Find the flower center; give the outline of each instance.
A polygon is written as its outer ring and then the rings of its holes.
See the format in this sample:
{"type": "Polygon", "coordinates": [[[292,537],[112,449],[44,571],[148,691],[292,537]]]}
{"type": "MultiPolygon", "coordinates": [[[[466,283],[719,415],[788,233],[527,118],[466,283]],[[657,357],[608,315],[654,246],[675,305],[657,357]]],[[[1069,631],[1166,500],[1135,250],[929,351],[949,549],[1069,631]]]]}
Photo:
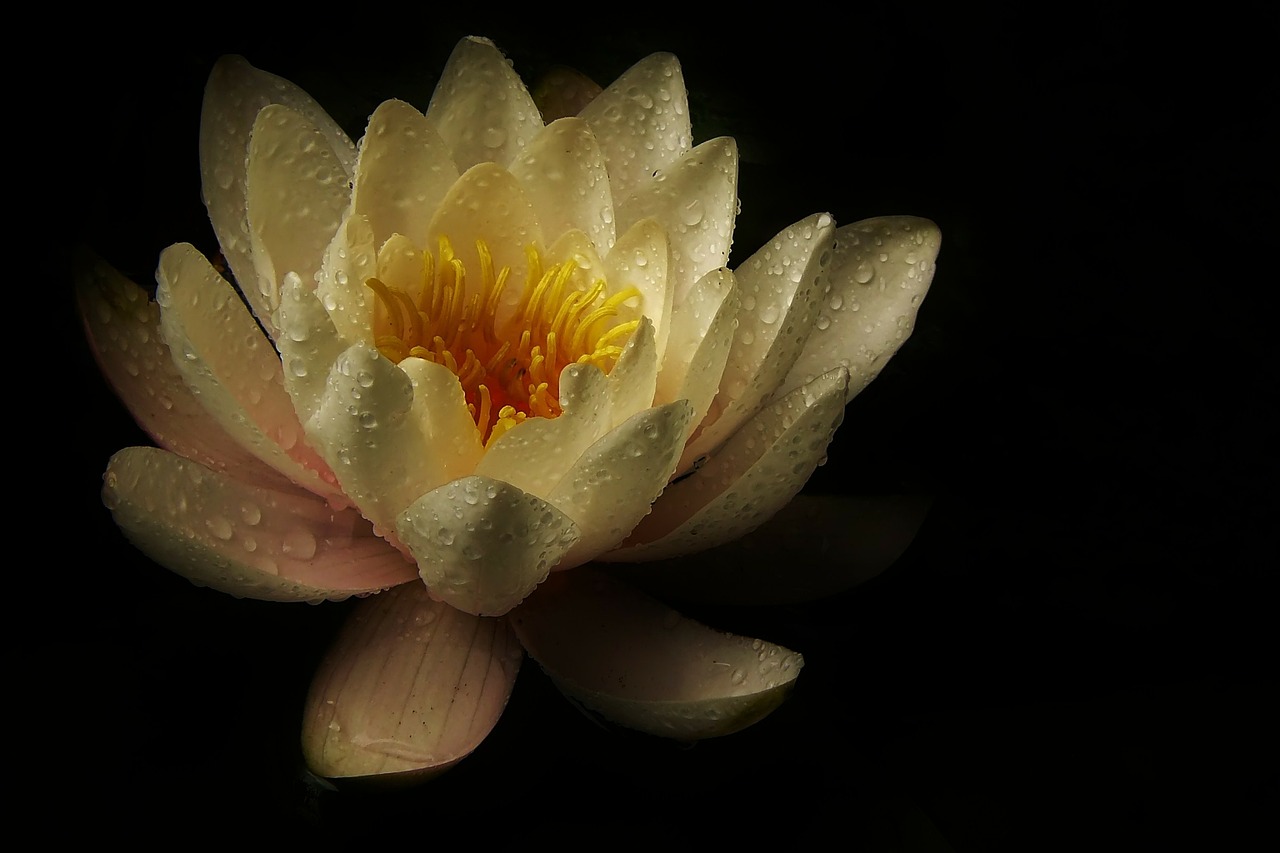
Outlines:
{"type": "Polygon", "coordinates": [[[422,279],[416,294],[388,285],[375,276],[365,283],[376,295],[374,323],[376,348],[395,364],[413,356],[444,365],[457,376],[485,447],[527,417],[556,418],[563,411],[558,399],[560,372],[571,363],[593,364],[608,374],[639,321],[617,322],[620,305],[641,295],[633,286],[606,297],[606,280],[598,279],[584,291],[570,284],[578,267],[572,259],[543,269],[541,256],[533,246],[526,248],[530,268],[520,301],[509,318],[500,324],[496,315],[511,269],[495,270],[490,252],[483,239],[476,242],[481,267],[479,287],[468,289],[466,270],[446,237],[441,237],[437,259],[430,251],[422,251],[422,279]]]}

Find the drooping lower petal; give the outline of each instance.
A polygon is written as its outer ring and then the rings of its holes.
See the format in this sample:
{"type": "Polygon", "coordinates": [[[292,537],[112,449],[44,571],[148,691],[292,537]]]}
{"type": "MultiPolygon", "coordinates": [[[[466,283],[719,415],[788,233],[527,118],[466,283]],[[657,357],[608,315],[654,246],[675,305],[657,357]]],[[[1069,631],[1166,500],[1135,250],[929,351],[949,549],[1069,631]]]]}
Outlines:
{"type": "Polygon", "coordinates": [[[890,216],[865,220],[837,229],[829,275],[830,288],[808,341],[779,390],[782,395],[836,365],[845,366],[850,372],[849,400],[867,386],[910,335],[916,314],[933,278],[941,237],[939,228],[929,220],[907,216],[890,216]]]}
{"type": "Polygon", "coordinates": [[[826,448],[843,417],[847,372],[842,368],[822,376],[761,410],[697,470],[669,486],[623,548],[601,557],[605,560],[632,561],[654,560],[703,550],[744,535],[770,518],[798,492],[826,454],[826,448]]]}
{"type": "Polygon", "coordinates": [[[601,573],[583,569],[553,575],[510,619],[522,645],[572,701],[616,723],[651,734],[683,740],[694,740],[730,734],[759,721],[781,703],[804,665],[802,656],[772,643],[714,631],[601,573]]]}
{"type": "Polygon", "coordinates": [[[242,597],[278,601],[317,601],[367,593],[415,580],[416,570],[404,557],[375,535],[355,510],[334,511],[323,499],[297,488],[290,491],[258,488],[159,449],[135,447],[121,450],[112,457],[104,477],[103,500],[130,541],[153,560],[197,584],[242,597]]]}
{"type": "Polygon", "coordinates": [[[611,564],[609,573],[666,599],[722,605],[781,605],[812,601],[841,593],[886,571],[906,550],[924,521],[931,499],[920,495],[840,496],[798,494],[758,529],[707,551],[669,558],[655,563],[611,564]]]}
{"type": "Polygon", "coordinates": [[[505,621],[468,615],[432,599],[420,584],[406,585],[360,602],[327,654],[313,680],[304,711],[302,748],[309,769],[318,775],[332,779],[371,778],[392,784],[422,781],[439,774],[470,754],[493,728],[507,703],[522,659],[521,648],[505,621]]]}
{"type": "Polygon", "coordinates": [[[500,481],[471,476],[444,485],[424,495],[401,514],[395,531],[418,561],[419,571],[432,595],[465,612],[481,615],[501,615],[522,602],[577,540],[580,533],[573,521],[547,502],[500,481]]]}

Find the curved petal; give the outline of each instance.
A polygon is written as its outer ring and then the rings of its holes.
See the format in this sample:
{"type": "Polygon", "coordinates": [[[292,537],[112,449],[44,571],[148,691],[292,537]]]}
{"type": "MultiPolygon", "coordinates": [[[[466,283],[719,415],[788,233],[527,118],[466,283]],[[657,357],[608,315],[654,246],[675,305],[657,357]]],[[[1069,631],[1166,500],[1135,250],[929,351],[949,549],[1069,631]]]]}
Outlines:
{"type": "MultiPolygon", "coordinates": [[[[641,294],[639,312],[651,319],[656,336],[655,342],[660,361],[665,352],[669,335],[674,292],[669,274],[670,260],[670,245],[663,227],[654,219],[643,219],[631,226],[620,238],[605,260],[606,275],[615,292],[630,287],[635,287],[641,294]]],[[[629,309],[624,304],[619,311],[618,323],[636,318],[628,314],[629,309]]]]}
{"type": "Polygon", "coordinates": [[[741,307],[738,316],[738,326],[718,392],[700,429],[685,455],[686,464],[714,449],[771,398],[796,360],[810,334],[818,314],[818,303],[826,287],[824,269],[830,260],[834,223],[828,214],[815,214],[786,229],[752,255],[734,273],[741,307]]]}
{"type": "Polygon", "coordinates": [[[490,161],[506,167],[543,127],[541,115],[520,78],[493,43],[486,39],[470,37],[462,40],[454,50],[445,66],[425,116],[449,147],[459,171],[464,171],[477,164],[490,161]]]}
{"type": "Polygon", "coordinates": [[[692,136],[688,111],[687,94],[679,63],[674,54],[658,53],[645,58],[628,70],[582,109],[581,116],[590,126],[606,157],[616,204],[652,181],[655,172],[665,170],[690,149],[692,136]]]}
{"type": "Polygon", "coordinates": [[[690,403],[693,414],[691,428],[702,422],[719,388],[732,343],[739,305],[734,276],[729,270],[721,269],[710,272],[691,288],[682,304],[673,311],[670,336],[667,349],[657,381],[654,403],[662,403],[684,398],[690,403]]]}
{"type": "Polygon", "coordinates": [[[580,539],[559,564],[558,569],[570,568],[591,560],[622,542],[648,512],[674,472],[690,421],[690,408],[684,400],[667,405],[643,410],[593,444],[574,464],[549,497],[549,501],[573,520],[580,532],[580,539]]]}
{"type": "Polygon", "coordinates": [[[499,324],[503,323],[519,301],[522,287],[529,273],[529,263],[525,251],[530,246],[542,249],[542,237],[535,213],[519,182],[506,169],[491,163],[482,163],[465,172],[449,191],[436,212],[429,227],[427,247],[433,250],[442,236],[448,239],[466,271],[469,293],[478,292],[481,264],[475,244],[478,239],[485,240],[491,252],[495,270],[510,268],[510,274],[498,313],[499,324]]]}
{"type": "Polygon", "coordinates": [[[330,368],[350,345],[338,331],[318,296],[315,284],[304,283],[295,273],[286,274],[281,290],[281,299],[277,314],[280,333],[277,340],[282,365],[284,386],[290,397],[296,414],[304,423],[311,418],[320,406],[326,390],[330,368]]]}
{"type": "Polygon", "coordinates": [[[798,494],[759,528],[708,551],[644,564],[613,564],[609,573],[663,598],[721,605],[782,605],[811,601],[839,594],[878,575],[895,562],[910,545],[923,522],[931,500],[920,495],[840,496],[798,494]]]}
{"type": "Polygon", "coordinates": [[[467,406],[465,395],[456,375],[444,365],[418,358],[406,358],[398,367],[409,376],[413,387],[413,417],[418,421],[429,444],[428,449],[439,465],[443,481],[457,479],[473,472],[484,453],[479,431],[467,406]]]}
{"type": "MultiPolygon", "coordinates": [[[[274,329],[273,314],[279,302],[279,289],[285,273],[294,272],[307,282],[315,280],[325,253],[346,212],[350,198],[349,175],[322,131],[301,114],[285,106],[274,104],[263,108],[254,123],[249,145],[245,190],[246,212],[258,291],[268,315],[260,318],[268,329],[274,329]]],[[[255,289],[241,281],[243,291],[255,289]]]]}
{"type": "Polygon", "coordinates": [[[618,724],[652,734],[682,740],[695,740],[734,733],[760,720],[781,703],[803,667],[803,656],[771,643],[713,631],[617,581],[587,569],[554,574],[510,619],[521,643],[570,699],[618,724]]]}
{"type": "Polygon", "coordinates": [[[824,375],[760,411],[696,471],[670,485],[624,547],[601,558],[606,560],[633,561],[653,560],[699,551],[725,542],[749,532],[771,517],[798,492],[825,456],[826,448],[843,417],[847,373],[841,368],[824,375]]]}
{"type": "Polygon", "coordinates": [[[373,297],[365,283],[376,274],[378,253],[373,231],[367,217],[352,213],[339,227],[326,251],[319,275],[315,283],[315,292],[329,315],[334,327],[347,345],[359,342],[373,345],[372,322],[373,297]]]}
{"type": "Polygon", "coordinates": [[[319,776],[336,779],[376,777],[379,782],[399,783],[423,781],[441,773],[471,753],[494,727],[511,694],[523,654],[506,621],[470,616],[431,599],[421,584],[410,584],[360,602],[327,653],[311,684],[303,719],[302,748],[308,767],[319,776]]]}
{"type": "Polygon", "coordinates": [[[320,457],[303,439],[303,432],[283,383],[283,370],[277,354],[231,285],[214,270],[205,257],[189,244],[176,244],[163,251],[157,273],[157,300],[161,307],[161,329],[178,371],[212,418],[255,456],[296,483],[320,495],[339,498],[333,475],[320,457]]]}
{"type": "Polygon", "coordinates": [[[104,475],[103,500],[130,541],[153,560],[192,581],[236,596],[275,601],[317,601],[367,593],[415,580],[416,570],[402,555],[371,532],[368,524],[353,510],[335,510],[320,498],[300,489],[284,491],[254,487],[157,448],[125,448],[113,456],[104,475]]]}
{"type": "Polygon", "coordinates": [[[657,347],[652,322],[648,317],[641,317],[639,323],[608,375],[610,390],[610,427],[615,428],[640,411],[653,405],[657,379],[658,363],[657,347]]]}
{"type": "Polygon", "coordinates": [[[939,227],[927,219],[905,216],[891,216],[865,220],[837,229],[829,276],[830,288],[809,340],[779,390],[782,394],[809,381],[811,377],[839,365],[850,371],[849,400],[866,387],[912,332],[915,316],[932,280],[941,239],[939,227]]]}
{"type": "Polygon", "coordinates": [[[726,265],[732,240],[737,208],[738,152],[734,139],[723,137],[700,144],[673,164],[669,171],[641,189],[623,203],[614,200],[619,229],[625,229],[643,218],[654,217],[666,228],[670,242],[672,256],[671,273],[675,304],[679,304],[690,287],[707,272],[726,265]]]}
{"type": "Polygon", "coordinates": [[[288,487],[289,480],[265,465],[213,421],[179,374],[161,332],[159,306],[150,300],[146,292],[106,263],[86,252],[78,253],[74,261],[78,305],[92,352],[111,386],[139,424],[160,446],[216,470],[235,471],[238,476],[264,486],[288,487]]]}
{"type": "Polygon", "coordinates": [[[432,213],[459,175],[442,139],[421,113],[403,101],[391,100],[383,103],[373,112],[361,143],[352,192],[352,213],[368,217],[376,244],[382,244],[393,232],[405,235],[419,245],[423,244],[432,213]]]}
{"type": "Polygon", "coordinates": [[[551,568],[578,539],[578,527],[555,507],[508,484],[476,475],[448,483],[424,495],[401,514],[396,531],[417,560],[420,574],[432,595],[463,611],[480,615],[502,615],[521,602],[547,575],[551,568]]]}
{"type": "Polygon", "coordinates": [[[381,535],[391,535],[398,515],[412,502],[445,480],[438,461],[428,450],[428,442],[417,419],[412,417],[413,391],[410,378],[376,350],[364,344],[355,344],[342,354],[333,365],[321,403],[307,423],[307,434],[329,463],[346,493],[381,535]]]}
{"type": "Polygon", "coordinates": [[[226,56],[217,62],[207,82],[202,106],[199,147],[203,197],[223,254],[254,312],[271,334],[273,329],[269,309],[258,287],[246,216],[247,211],[245,190],[249,141],[258,113],[269,104],[281,104],[295,110],[322,133],[346,176],[352,173],[356,157],[355,147],[345,133],[308,94],[287,80],[257,69],[240,56],[226,56]]]}
{"type": "Polygon", "coordinates": [[[549,125],[511,162],[510,171],[522,184],[537,214],[542,233],[551,240],[565,231],[578,230],[584,232],[601,254],[607,253],[615,243],[615,228],[611,190],[603,156],[588,126],[578,118],[564,118],[549,125]]]}

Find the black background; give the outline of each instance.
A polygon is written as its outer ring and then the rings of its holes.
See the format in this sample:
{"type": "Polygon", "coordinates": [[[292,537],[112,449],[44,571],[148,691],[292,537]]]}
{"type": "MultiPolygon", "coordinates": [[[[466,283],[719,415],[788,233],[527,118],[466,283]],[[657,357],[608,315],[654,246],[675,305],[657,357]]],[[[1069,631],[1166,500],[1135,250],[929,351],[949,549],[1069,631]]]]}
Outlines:
{"type": "MultiPolygon", "coordinates": [[[[604,84],[655,49],[679,55],[689,88],[695,141],[734,134],[742,153],[734,265],[784,226],[822,209],[843,223],[887,213],[929,216],[944,233],[937,274],[912,338],[874,384],[854,401],[810,492],[931,494],[935,503],[911,549],[883,576],[832,600],[770,609],[683,607],[713,627],[766,638],[805,653],[806,668],[789,702],[752,730],[689,748],[592,725],[527,661],[502,721],[471,758],[428,786],[387,795],[323,791],[305,778],[296,736],[310,674],[349,605],[289,606],[235,600],[191,585],[153,564],[123,541],[99,499],[101,471],[115,449],[148,442],[107,389],[82,342],[66,276],[56,277],[53,307],[11,282],[28,318],[53,320],[52,427],[25,450],[57,472],[30,479],[43,546],[18,564],[15,647],[30,670],[36,766],[35,799],[62,818],[88,814],[109,834],[278,827],[305,839],[588,840],[648,847],[777,830],[805,837],[833,828],[854,850],[1149,849],[1181,840],[1228,850],[1273,827],[1277,802],[1272,591],[1275,373],[1267,298],[1275,285],[1277,174],[1265,131],[1275,111],[1274,16],[1258,3],[1175,20],[1115,4],[1016,16],[849,9],[849,18],[737,26],[615,22],[611,8],[596,28],[377,16],[349,25],[292,30],[278,22],[156,22],[164,36],[127,36],[106,27],[44,59],[70,82],[38,96],[35,126],[16,140],[38,165],[27,209],[54,240],[55,268],[82,241],[141,284],[150,284],[160,249],[179,240],[216,248],[199,197],[197,138],[201,90],[216,56],[233,52],[304,87],[357,139],[377,102],[395,96],[424,108],[451,46],[467,32],[492,36],[528,82],[553,62],[575,66],[604,84]],[[594,836],[605,823],[628,833],[594,836]]],[[[42,359],[50,342],[38,338],[21,360],[42,359]]]]}

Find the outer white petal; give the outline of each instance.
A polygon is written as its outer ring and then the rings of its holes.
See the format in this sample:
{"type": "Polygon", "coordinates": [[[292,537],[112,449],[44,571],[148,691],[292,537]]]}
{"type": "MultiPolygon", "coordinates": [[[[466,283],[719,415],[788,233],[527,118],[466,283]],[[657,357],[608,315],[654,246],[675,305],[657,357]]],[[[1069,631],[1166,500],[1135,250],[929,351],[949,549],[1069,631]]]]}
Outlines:
{"type": "Polygon", "coordinates": [[[397,535],[409,548],[432,595],[465,612],[481,615],[501,615],[517,605],[540,583],[580,535],[575,523],[552,505],[509,484],[479,476],[471,476],[444,485],[424,495],[404,511],[397,524],[397,535]]]}
{"type": "Polygon", "coordinates": [[[286,491],[254,487],[158,448],[132,447],[115,453],[104,476],[103,500],[130,541],[157,562],[198,584],[241,597],[281,601],[314,601],[344,598],[415,580],[415,567],[383,540],[373,535],[367,523],[353,510],[334,511],[323,499],[297,488],[286,491]]]}
{"type": "MultiPolygon", "coordinates": [[[[268,315],[259,318],[268,325],[279,301],[279,288],[285,274],[295,271],[305,282],[314,280],[328,247],[350,203],[350,176],[322,131],[301,114],[280,104],[263,108],[253,125],[244,193],[257,287],[268,315]]],[[[251,290],[253,285],[242,282],[243,290],[251,290]]]]}
{"type": "Polygon", "coordinates": [[[430,450],[420,422],[412,416],[413,392],[410,378],[375,349],[357,343],[341,355],[331,368],[322,402],[307,424],[307,434],[329,462],[345,493],[383,536],[393,531],[397,515],[417,498],[445,480],[438,461],[430,450]]]}
{"type": "Polygon", "coordinates": [[[506,621],[472,616],[430,599],[422,584],[411,584],[362,601],[347,621],[312,682],[303,719],[302,750],[311,771],[326,778],[374,777],[387,782],[416,782],[439,774],[469,754],[492,730],[509,699],[523,654],[506,621]]]}
{"type": "Polygon", "coordinates": [[[157,300],[161,306],[161,330],[179,373],[213,419],[255,456],[296,483],[322,496],[340,497],[331,473],[319,455],[303,440],[303,431],[284,386],[280,359],[234,289],[217,273],[203,256],[189,244],[176,244],[163,251],[157,273],[157,300]]]}
{"type": "Polygon", "coordinates": [[[343,171],[348,175],[352,173],[356,157],[355,147],[343,131],[308,94],[287,80],[257,69],[239,56],[224,57],[215,65],[205,88],[200,127],[200,160],[203,196],[223,253],[256,314],[271,332],[270,310],[258,288],[246,216],[245,185],[250,134],[259,111],[270,104],[283,104],[301,114],[323,134],[343,171]]]}
{"type": "Polygon", "coordinates": [[[159,306],[150,300],[146,292],[103,261],[86,253],[75,258],[78,303],[90,345],[106,378],[141,427],[163,448],[217,470],[235,471],[237,476],[265,486],[288,487],[289,480],[264,464],[214,422],[184,382],[173,361],[160,330],[159,306]]]}
{"type": "Polygon", "coordinates": [[[421,113],[407,103],[392,99],[380,105],[371,116],[366,133],[361,142],[352,195],[352,213],[367,217],[373,229],[376,243],[380,244],[395,232],[405,235],[419,245],[424,242],[432,213],[459,174],[442,139],[421,113]]]}
{"type": "Polygon", "coordinates": [[[655,341],[660,359],[666,349],[674,297],[673,283],[670,277],[670,246],[665,231],[655,219],[644,219],[631,226],[620,238],[605,260],[607,278],[615,292],[633,286],[641,293],[641,302],[637,309],[630,309],[624,305],[618,314],[618,321],[623,322],[636,318],[627,312],[635,310],[651,319],[656,336],[655,341]]]}
{"type": "Polygon", "coordinates": [[[543,234],[552,239],[563,232],[575,229],[584,232],[601,254],[607,253],[615,243],[614,214],[608,174],[603,156],[587,125],[578,118],[566,118],[552,123],[515,157],[509,170],[522,184],[537,214],[543,234]]]}
{"type": "Polygon", "coordinates": [[[922,525],[931,502],[928,497],[916,495],[850,496],[800,494],[795,495],[778,513],[754,531],[709,550],[650,563],[614,564],[609,573],[668,600],[729,605],[781,605],[817,600],[841,593],[882,573],[904,553],[922,525]]]}
{"type": "Polygon", "coordinates": [[[763,409],[694,473],[670,485],[624,547],[601,559],[625,561],[652,560],[707,549],[743,535],[766,521],[797,493],[825,455],[827,445],[843,417],[847,373],[843,368],[824,375],[763,409]]]}
{"type": "Polygon", "coordinates": [[[741,307],[736,332],[718,392],[700,429],[685,455],[685,464],[713,450],[772,397],[799,355],[818,317],[818,300],[826,290],[825,269],[830,260],[834,223],[828,214],[816,214],[784,230],[757,251],[734,272],[741,307]]]}
{"type": "Polygon", "coordinates": [[[836,231],[833,258],[829,275],[830,289],[823,304],[813,333],[779,391],[784,393],[834,366],[845,366],[850,372],[849,400],[862,390],[876,375],[912,332],[915,316],[932,280],[941,239],[939,228],[929,220],[904,215],[863,220],[836,231]]]}
{"type": "Polygon", "coordinates": [[[708,273],[688,292],[684,301],[673,311],[670,338],[658,378],[655,396],[655,403],[663,403],[678,399],[688,400],[693,412],[692,427],[703,420],[718,390],[728,357],[736,325],[739,305],[733,273],[722,268],[708,273]]]}
{"type": "Polygon", "coordinates": [[[648,512],[674,472],[688,430],[691,413],[687,403],[682,400],[664,406],[641,411],[599,440],[582,455],[551,494],[550,502],[572,519],[579,529],[581,537],[557,568],[569,568],[593,559],[622,542],[648,512]]]}
{"type": "Polygon", "coordinates": [[[449,147],[460,172],[480,163],[492,161],[506,167],[543,127],[541,116],[522,81],[496,47],[488,39],[466,38],[459,43],[448,60],[425,115],[449,147]]]}
{"type": "Polygon", "coordinates": [[[584,569],[556,574],[510,618],[521,643],[570,699],[618,724],[656,735],[688,741],[729,734],[761,720],[784,699],[803,665],[802,656],[777,645],[712,630],[604,575],[584,569]]]}
{"type": "Polygon", "coordinates": [[[689,150],[692,141],[686,91],[679,64],[675,56],[665,52],[650,56],[633,66],[582,110],[581,117],[587,121],[605,153],[616,204],[652,181],[655,172],[663,171],[689,150]]]}
{"type": "Polygon", "coordinates": [[[451,241],[455,255],[462,261],[468,277],[468,293],[478,292],[481,265],[474,242],[484,239],[492,253],[495,270],[510,268],[510,276],[498,313],[501,323],[518,302],[528,274],[528,260],[524,250],[531,245],[542,249],[542,235],[532,206],[517,180],[505,169],[491,163],[484,163],[469,169],[450,189],[432,220],[426,246],[434,252],[440,236],[445,236],[451,241]]]}
{"type": "Polygon", "coordinates": [[[700,144],[679,160],[659,179],[652,182],[621,203],[614,200],[619,228],[624,230],[642,218],[655,217],[667,230],[672,254],[671,276],[675,304],[679,304],[689,288],[707,272],[726,265],[731,245],[737,206],[738,154],[736,144],[731,138],[723,137],[700,144]]]}
{"type": "Polygon", "coordinates": [[[546,499],[579,456],[609,429],[611,391],[607,377],[595,366],[574,364],[564,368],[560,378],[560,401],[564,412],[555,419],[531,418],[512,428],[491,445],[476,468],[476,474],[510,483],[531,494],[546,499]]]}

